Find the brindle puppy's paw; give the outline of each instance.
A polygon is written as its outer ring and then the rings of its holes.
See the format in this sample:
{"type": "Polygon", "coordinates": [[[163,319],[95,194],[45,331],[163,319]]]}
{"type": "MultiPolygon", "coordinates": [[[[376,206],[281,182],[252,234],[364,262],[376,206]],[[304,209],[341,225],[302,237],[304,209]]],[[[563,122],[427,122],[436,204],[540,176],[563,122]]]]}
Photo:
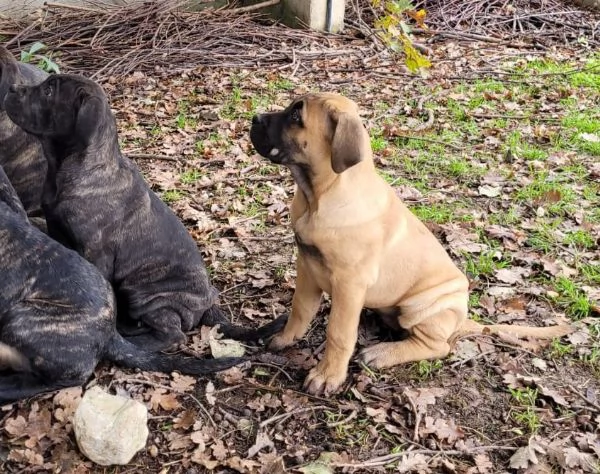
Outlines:
{"type": "Polygon", "coordinates": [[[273,336],[268,346],[269,350],[275,351],[279,351],[284,349],[294,344],[295,340],[292,334],[290,337],[285,331],[283,331],[273,336]]]}
{"type": "Polygon", "coordinates": [[[346,379],[346,371],[333,371],[327,368],[323,362],[321,362],[310,371],[304,383],[304,388],[309,394],[328,396],[337,392],[346,379]]]}
{"type": "Polygon", "coordinates": [[[360,351],[359,358],[367,365],[372,368],[379,369],[390,367],[396,364],[391,358],[394,343],[380,343],[365,348],[360,351]]]}

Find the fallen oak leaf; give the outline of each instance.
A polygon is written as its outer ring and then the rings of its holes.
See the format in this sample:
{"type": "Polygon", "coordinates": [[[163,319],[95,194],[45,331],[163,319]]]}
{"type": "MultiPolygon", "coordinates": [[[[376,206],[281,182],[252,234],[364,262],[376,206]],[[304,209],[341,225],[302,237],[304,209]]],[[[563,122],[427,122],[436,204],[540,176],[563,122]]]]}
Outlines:
{"type": "Polygon", "coordinates": [[[578,467],[582,468],[584,472],[597,472],[598,465],[595,457],[590,453],[585,453],[581,452],[575,447],[569,447],[563,450],[564,460],[564,467],[569,468],[574,468],[578,467]]]}
{"type": "Polygon", "coordinates": [[[512,269],[504,268],[495,271],[495,275],[496,279],[504,283],[512,284],[519,283],[523,282],[522,273],[523,269],[512,269]]]}
{"type": "Polygon", "coordinates": [[[538,464],[538,459],[536,453],[545,454],[546,452],[539,443],[532,438],[527,446],[522,447],[516,450],[509,460],[509,466],[514,469],[524,469],[528,468],[530,464],[538,464]]]}
{"type": "Polygon", "coordinates": [[[453,419],[447,421],[439,418],[434,420],[434,418],[427,416],[425,419],[425,426],[421,428],[421,434],[433,434],[440,440],[445,440],[452,445],[459,439],[464,437],[464,431],[456,425],[453,419]]]}

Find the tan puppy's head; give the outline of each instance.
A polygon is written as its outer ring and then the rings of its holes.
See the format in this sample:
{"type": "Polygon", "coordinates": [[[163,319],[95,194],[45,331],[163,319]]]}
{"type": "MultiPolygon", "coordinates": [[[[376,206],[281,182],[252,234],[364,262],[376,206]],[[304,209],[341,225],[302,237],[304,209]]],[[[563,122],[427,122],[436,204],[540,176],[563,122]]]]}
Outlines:
{"type": "Polygon", "coordinates": [[[296,99],[283,111],[260,114],[253,117],[250,135],[253,144],[259,154],[278,164],[301,168],[308,179],[312,177],[321,177],[334,173],[339,174],[363,160],[371,159],[370,141],[369,136],[359,117],[357,104],[341,95],[328,93],[307,94],[296,99]]]}

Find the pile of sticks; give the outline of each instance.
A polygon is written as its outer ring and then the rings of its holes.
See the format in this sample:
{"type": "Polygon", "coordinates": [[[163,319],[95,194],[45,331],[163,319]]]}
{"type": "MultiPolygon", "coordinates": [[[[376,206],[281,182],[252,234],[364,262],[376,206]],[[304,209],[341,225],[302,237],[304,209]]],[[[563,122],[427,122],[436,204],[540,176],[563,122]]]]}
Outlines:
{"type": "MultiPolygon", "coordinates": [[[[579,7],[583,0],[412,0],[416,9],[425,9],[427,13],[425,22],[429,30],[415,30],[416,32],[471,41],[479,40],[500,43],[518,42],[542,47],[558,44],[600,46],[600,11],[579,7]]],[[[383,13],[383,8],[373,8],[371,0],[348,0],[351,6],[349,10],[350,22],[363,25],[372,24],[375,17],[383,13]]]]}
{"type": "Polygon", "coordinates": [[[353,41],[352,48],[344,48],[344,36],[333,36],[307,30],[295,29],[262,20],[256,11],[240,8],[214,10],[206,9],[195,12],[186,11],[180,0],[160,0],[97,8],[47,2],[35,17],[17,21],[0,17],[0,35],[8,36],[7,47],[15,54],[27,49],[32,42],[41,41],[58,54],[52,58],[61,66],[62,72],[77,71],[97,80],[123,76],[133,71],[149,71],[166,70],[173,72],[199,66],[209,66],[247,68],[274,68],[308,66],[316,60],[340,56],[362,58],[373,54],[369,41],[353,41]]]}

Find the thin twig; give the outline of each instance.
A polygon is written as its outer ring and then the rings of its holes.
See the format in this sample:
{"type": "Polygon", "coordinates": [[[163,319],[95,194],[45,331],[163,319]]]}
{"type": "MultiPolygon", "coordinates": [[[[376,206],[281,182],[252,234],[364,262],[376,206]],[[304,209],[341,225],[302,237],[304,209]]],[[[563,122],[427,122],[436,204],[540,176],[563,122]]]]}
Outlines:
{"type": "Polygon", "coordinates": [[[491,445],[472,448],[464,451],[460,450],[443,450],[421,449],[410,450],[386,455],[373,458],[364,462],[354,463],[334,462],[330,464],[335,467],[339,467],[362,468],[382,466],[399,459],[406,455],[413,454],[456,456],[472,456],[479,453],[489,451],[514,451],[519,449],[515,447],[491,445]]]}
{"type": "Polygon", "coordinates": [[[596,403],[588,398],[582,393],[576,389],[572,386],[568,386],[569,390],[580,397],[580,398],[593,407],[593,409],[592,410],[596,412],[600,412],[600,405],[596,403]]]}
{"type": "Polygon", "coordinates": [[[267,0],[267,1],[244,7],[234,8],[226,10],[229,12],[240,13],[244,13],[260,9],[279,4],[281,0],[267,0]]]}
{"type": "Polygon", "coordinates": [[[310,407],[306,408],[301,408],[285,413],[273,416],[261,422],[259,425],[260,428],[263,428],[267,426],[272,423],[278,422],[286,419],[294,415],[313,411],[329,409],[330,407],[319,405],[310,407]]]}

